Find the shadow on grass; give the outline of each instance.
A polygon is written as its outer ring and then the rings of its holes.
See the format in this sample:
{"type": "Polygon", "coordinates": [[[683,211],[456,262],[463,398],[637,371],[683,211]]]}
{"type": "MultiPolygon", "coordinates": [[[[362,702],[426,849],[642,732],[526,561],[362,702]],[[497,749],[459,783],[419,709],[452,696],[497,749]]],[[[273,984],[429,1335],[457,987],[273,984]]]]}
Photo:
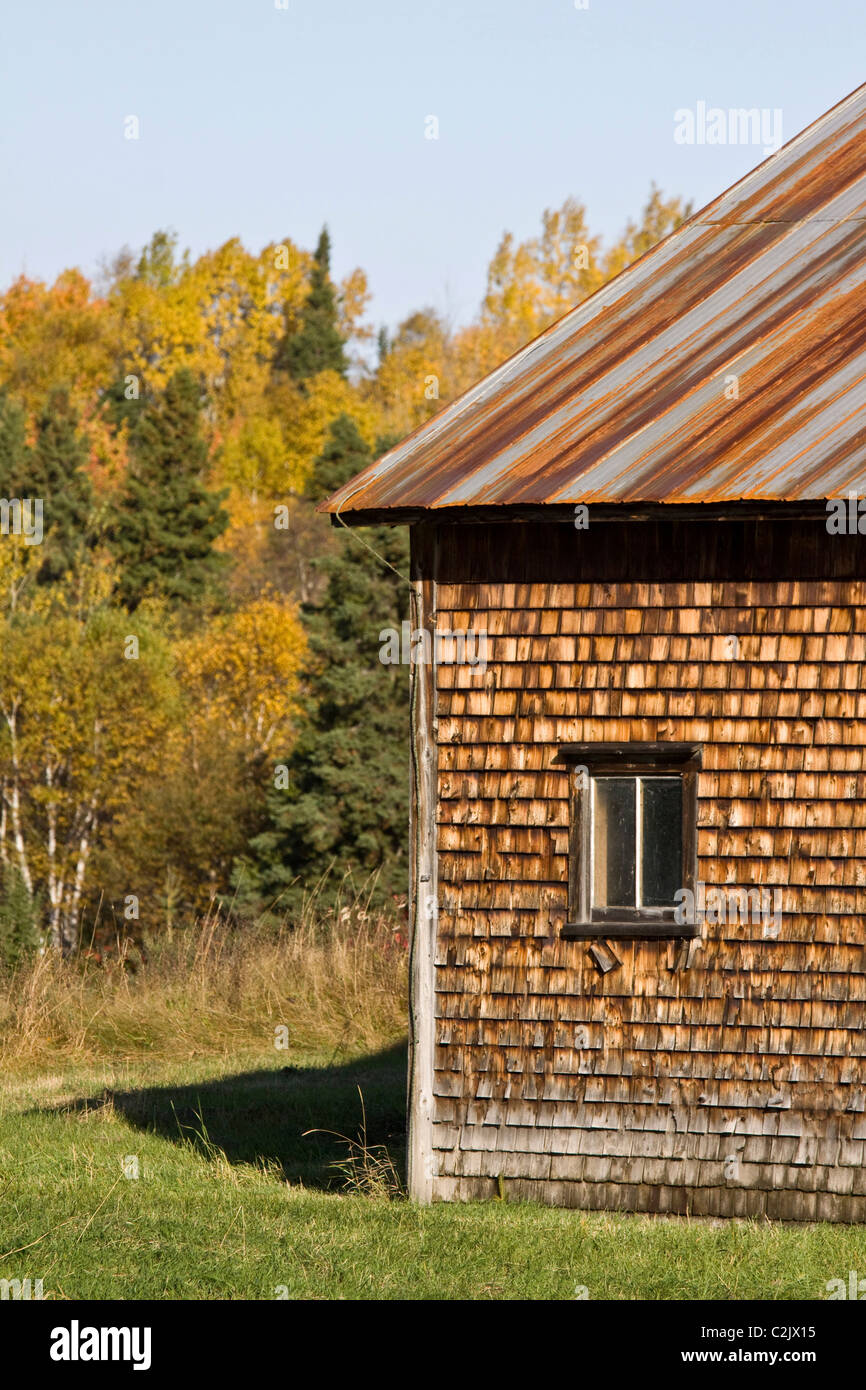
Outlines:
{"type": "Polygon", "coordinates": [[[78,1099],[49,1113],[74,1113],[110,1105],[134,1126],[174,1142],[190,1141],[206,1156],[212,1157],[214,1145],[233,1163],[256,1163],[262,1159],[279,1166],[285,1179],[315,1189],[340,1189],[344,1180],[330,1165],[345,1156],[346,1146],[326,1132],[303,1136],[308,1129],[332,1130],[354,1139],[358,1137],[362,1119],[359,1086],[363,1095],[368,1145],[385,1144],[398,1172],[403,1174],[405,1162],[406,1080],[406,1043],[338,1065],[303,1068],[287,1066],[261,1069],[185,1086],[159,1086],[126,1091],[105,1091],[102,1096],[78,1099]]]}

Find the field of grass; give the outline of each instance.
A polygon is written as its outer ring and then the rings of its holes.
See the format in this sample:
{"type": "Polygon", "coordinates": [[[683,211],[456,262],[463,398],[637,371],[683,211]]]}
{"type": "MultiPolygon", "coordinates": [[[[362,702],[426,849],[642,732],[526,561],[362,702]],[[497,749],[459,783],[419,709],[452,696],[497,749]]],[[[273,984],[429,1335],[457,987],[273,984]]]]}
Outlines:
{"type": "Polygon", "coordinates": [[[400,1170],[405,1140],[405,1039],[400,1035],[406,957],[391,949],[388,928],[344,925],[331,938],[232,941],[217,934],[176,943],[137,977],[108,972],[39,963],[42,977],[7,980],[0,993],[4,1063],[0,1105],[0,1278],[42,1279],[45,1298],[266,1299],[572,1299],[581,1285],[592,1299],[825,1299],[827,1281],[866,1268],[866,1230],[846,1227],[694,1222],[561,1211],[506,1200],[418,1209],[379,1182],[371,1194],[346,1188],[345,1144],[325,1130],[358,1136],[363,1094],[369,1147],[384,1145],[400,1170]],[[274,1027],[289,1027],[288,1050],[274,1047],[274,1027]]]}

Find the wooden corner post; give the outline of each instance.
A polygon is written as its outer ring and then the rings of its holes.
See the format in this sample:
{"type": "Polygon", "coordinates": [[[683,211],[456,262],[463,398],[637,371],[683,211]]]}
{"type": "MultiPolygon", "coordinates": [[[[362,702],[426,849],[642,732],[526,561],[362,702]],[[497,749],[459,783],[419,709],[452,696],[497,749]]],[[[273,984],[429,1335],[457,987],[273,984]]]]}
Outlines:
{"type": "Polygon", "coordinates": [[[412,630],[410,677],[411,741],[410,880],[410,974],[408,1110],[408,1190],[412,1200],[430,1204],[433,1194],[433,1094],[435,1019],[434,962],[438,921],[438,897],[436,840],[437,764],[435,729],[435,645],[436,527],[428,522],[411,526],[412,630]],[[414,636],[420,631],[429,634],[423,638],[414,636]]]}

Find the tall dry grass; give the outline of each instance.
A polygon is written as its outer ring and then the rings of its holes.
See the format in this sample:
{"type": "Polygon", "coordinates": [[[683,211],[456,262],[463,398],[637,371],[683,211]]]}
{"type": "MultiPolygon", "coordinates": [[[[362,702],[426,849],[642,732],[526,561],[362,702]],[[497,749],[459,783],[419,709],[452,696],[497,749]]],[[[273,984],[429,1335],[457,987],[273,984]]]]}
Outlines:
{"type": "Polygon", "coordinates": [[[330,915],[308,914],[296,925],[231,927],[216,912],[190,928],[148,943],[148,964],[98,966],[85,959],[64,961],[51,951],[13,972],[0,973],[0,1048],[6,1067],[55,1066],[62,1061],[138,1059],[149,1056],[172,1058],[248,1053],[275,1047],[276,1028],[288,1028],[288,1051],[328,1048],[346,1051],[385,1044],[403,1035],[406,1024],[407,955],[403,933],[386,915],[375,915],[357,904],[330,915]]]}

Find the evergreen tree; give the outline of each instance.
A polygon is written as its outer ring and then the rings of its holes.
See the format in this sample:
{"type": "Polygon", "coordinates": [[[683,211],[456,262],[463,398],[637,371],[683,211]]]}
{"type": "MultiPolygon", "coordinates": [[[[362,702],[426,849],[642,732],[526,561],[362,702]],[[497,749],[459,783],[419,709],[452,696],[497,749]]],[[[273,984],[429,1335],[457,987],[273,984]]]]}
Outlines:
{"type": "Polygon", "coordinates": [[[131,444],[146,403],[140,395],[128,396],[128,383],[125,374],[114,379],[108,387],[103,391],[100,402],[101,413],[113,430],[118,431],[126,424],[128,431],[128,436],[131,444]]]}
{"type": "Polygon", "coordinates": [[[28,477],[31,461],[26,439],[26,417],[23,407],[5,390],[0,390],[0,496],[8,499],[27,495],[28,477]]]}
{"type": "MultiPolygon", "coordinates": [[[[305,615],[309,646],[302,714],[292,752],[275,763],[286,765],[288,787],[269,787],[265,827],[250,843],[249,856],[236,868],[235,881],[243,901],[266,907],[279,899],[278,911],[292,907],[330,870],[322,895],[332,901],[344,882],[360,890],[375,871],[378,899],[406,892],[408,867],[409,722],[408,667],[380,663],[380,629],[399,627],[409,615],[409,585],[387,565],[407,574],[408,540],[402,528],[379,527],[362,530],[363,540],[389,563],[385,564],[354,536],[343,532],[337,552],[318,561],[328,577],[323,602],[305,615]]],[[[333,422],[327,444],[315,464],[309,491],[312,500],[319,501],[369,463],[371,457],[353,421],[343,414],[333,422]]]]}
{"type": "Polygon", "coordinates": [[[39,906],[27,887],[19,870],[8,864],[0,872],[0,963],[12,969],[37,950],[40,943],[39,906]]]}
{"type": "Polygon", "coordinates": [[[29,464],[26,495],[43,500],[45,534],[44,557],[39,573],[40,582],[53,582],[74,567],[85,549],[93,541],[94,501],[92,485],[86,472],[87,446],[77,431],[78,420],[65,389],[57,388],[51,394],[36,423],[36,438],[29,464]]]}
{"type": "Polygon", "coordinates": [[[302,310],[302,321],[300,330],[285,336],[277,347],[274,360],[275,369],[285,371],[295,380],[301,382],[328,368],[345,376],[347,368],[343,339],[339,331],[335,291],[330,278],[330,240],[327,228],[323,228],[315,251],[309,293],[302,310]]]}
{"type": "Polygon", "coordinates": [[[200,430],[198,384],[189,369],[180,369],[171,377],[161,398],[143,405],[132,439],[132,463],[126,487],[110,526],[109,542],[122,570],[117,590],[120,601],[132,612],[146,595],[162,596],[173,602],[196,602],[215,592],[227,560],[212,548],[229,521],[220,504],[226,494],[209,492],[201,479],[207,460],[207,446],[200,430]]]}

